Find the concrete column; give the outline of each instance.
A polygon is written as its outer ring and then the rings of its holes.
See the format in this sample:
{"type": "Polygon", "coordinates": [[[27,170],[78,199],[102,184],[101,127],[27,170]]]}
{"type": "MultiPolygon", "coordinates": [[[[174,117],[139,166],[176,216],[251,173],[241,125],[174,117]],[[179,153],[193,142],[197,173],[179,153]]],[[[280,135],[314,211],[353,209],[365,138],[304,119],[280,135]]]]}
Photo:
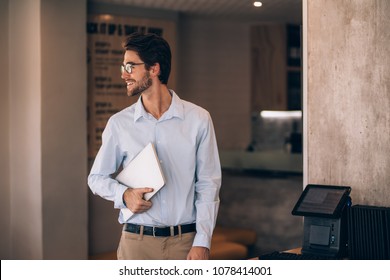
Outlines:
{"type": "Polygon", "coordinates": [[[306,169],[308,183],[343,185],[351,186],[353,204],[363,204],[383,206],[390,206],[390,192],[388,191],[390,179],[390,31],[390,2],[386,0],[367,1],[363,0],[345,1],[336,0],[320,1],[311,1],[307,0],[307,46],[308,61],[307,82],[307,171],[306,169]]]}

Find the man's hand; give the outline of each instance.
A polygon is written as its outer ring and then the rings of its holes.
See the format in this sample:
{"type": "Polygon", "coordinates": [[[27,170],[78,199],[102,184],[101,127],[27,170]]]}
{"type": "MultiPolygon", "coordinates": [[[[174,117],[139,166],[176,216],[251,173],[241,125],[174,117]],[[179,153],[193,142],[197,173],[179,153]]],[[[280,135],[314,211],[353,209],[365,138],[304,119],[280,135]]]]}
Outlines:
{"type": "Polygon", "coordinates": [[[191,249],[187,256],[187,260],[208,260],[210,256],[210,252],[208,248],[204,247],[195,246],[191,248],[191,249]]]}
{"type": "Polygon", "coordinates": [[[124,192],[123,197],[123,199],[128,209],[129,209],[134,213],[141,213],[146,211],[151,208],[153,202],[144,200],[144,194],[146,193],[153,192],[153,188],[129,188],[124,192]]]}

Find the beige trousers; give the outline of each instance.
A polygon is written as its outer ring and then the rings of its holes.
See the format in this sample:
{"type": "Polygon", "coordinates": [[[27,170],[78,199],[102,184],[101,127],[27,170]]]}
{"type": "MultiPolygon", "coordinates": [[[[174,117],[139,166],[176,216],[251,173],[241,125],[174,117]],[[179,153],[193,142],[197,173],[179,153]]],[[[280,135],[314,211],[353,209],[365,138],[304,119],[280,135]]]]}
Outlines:
{"type": "Polygon", "coordinates": [[[117,252],[118,260],[181,260],[179,259],[185,260],[192,246],[195,235],[195,232],[180,234],[175,236],[163,237],[155,237],[147,235],[125,232],[127,231],[122,231],[122,233],[117,252]]]}

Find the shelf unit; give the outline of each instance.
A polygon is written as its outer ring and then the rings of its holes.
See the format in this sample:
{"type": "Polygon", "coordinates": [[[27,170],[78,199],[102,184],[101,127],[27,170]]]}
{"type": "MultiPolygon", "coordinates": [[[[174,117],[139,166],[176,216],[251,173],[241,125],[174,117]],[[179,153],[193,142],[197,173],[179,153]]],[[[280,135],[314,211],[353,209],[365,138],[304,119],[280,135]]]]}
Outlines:
{"type": "Polygon", "coordinates": [[[287,110],[301,110],[302,106],[301,104],[302,100],[301,71],[301,29],[299,25],[287,25],[287,64],[286,70],[287,74],[287,110]]]}
{"type": "Polygon", "coordinates": [[[251,88],[252,92],[251,96],[252,112],[258,112],[262,110],[301,110],[301,98],[302,94],[301,79],[301,27],[297,25],[273,24],[263,24],[251,27],[251,70],[252,75],[251,80],[251,88]]]}

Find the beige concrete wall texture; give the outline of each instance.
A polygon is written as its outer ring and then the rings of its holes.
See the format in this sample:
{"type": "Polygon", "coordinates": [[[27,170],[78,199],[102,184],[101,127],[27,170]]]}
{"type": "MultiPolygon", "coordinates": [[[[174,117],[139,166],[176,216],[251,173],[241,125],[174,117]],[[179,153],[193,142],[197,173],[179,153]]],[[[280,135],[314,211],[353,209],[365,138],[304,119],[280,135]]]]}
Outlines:
{"type": "Polygon", "coordinates": [[[390,206],[390,65],[390,1],[384,0],[368,1],[364,0],[344,1],[337,0],[319,1],[307,0],[307,40],[308,44],[307,101],[308,130],[307,138],[308,164],[307,177],[308,183],[352,186],[352,204],[359,204],[381,206],[390,206]]]}

